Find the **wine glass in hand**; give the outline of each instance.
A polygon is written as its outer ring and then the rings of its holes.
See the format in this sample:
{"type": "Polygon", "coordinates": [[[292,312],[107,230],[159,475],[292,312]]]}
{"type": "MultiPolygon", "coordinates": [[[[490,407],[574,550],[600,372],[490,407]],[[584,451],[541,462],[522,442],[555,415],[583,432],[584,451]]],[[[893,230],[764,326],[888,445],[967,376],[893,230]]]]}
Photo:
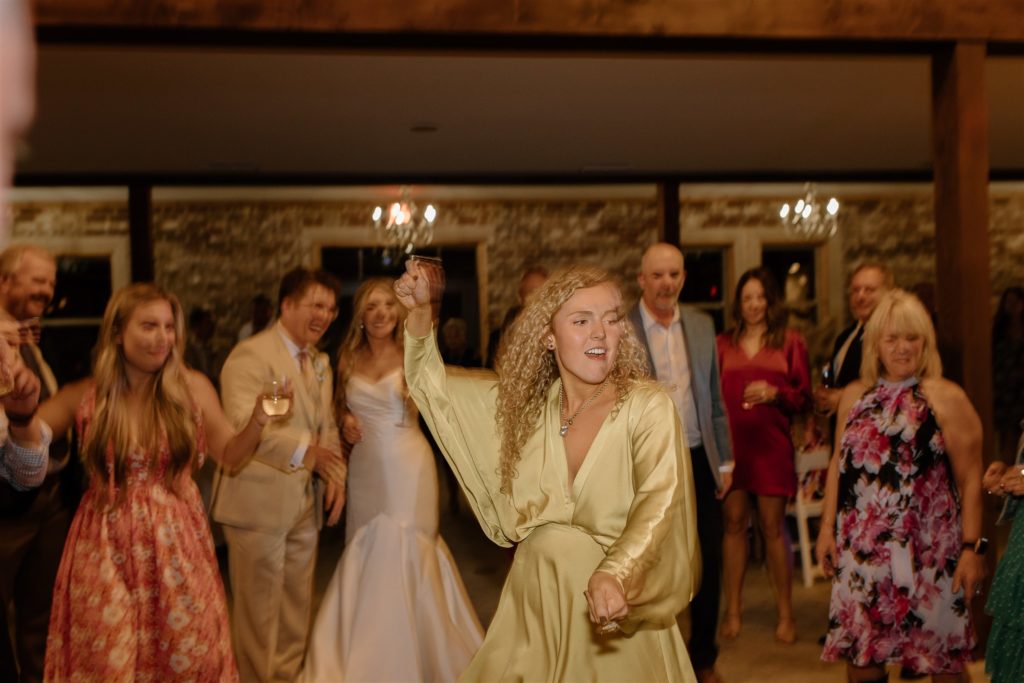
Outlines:
{"type": "Polygon", "coordinates": [[[267,415],[272,417],[287,415],[292,407],[293,394],[291,384],[286,376],[280,379],[271,379],[264,383],[261,394],[262,408],[267,415]]]}
{"type": "Polygon", "coordinates": [[[429,300],[432,310],[432,315],[435,320],[439,317],[442,298],[446,283],[445,272],[440,258],[417,255],[413,255],[408,259],[417,265],[419,277],[424,278],[428,286],[429,300]]]}

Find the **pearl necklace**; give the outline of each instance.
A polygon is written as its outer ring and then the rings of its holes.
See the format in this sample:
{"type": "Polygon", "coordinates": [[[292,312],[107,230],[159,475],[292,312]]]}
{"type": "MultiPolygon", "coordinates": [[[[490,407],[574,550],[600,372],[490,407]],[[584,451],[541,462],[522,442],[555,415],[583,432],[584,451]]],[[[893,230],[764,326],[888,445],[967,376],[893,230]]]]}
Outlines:
{"type": "Polygon", "coordinates": [[[607,378],[595,391],[576,411],[571,417],[565,418],[564,406],[567,401],[564,386],[560,387],[559,398],[559,415],[562,422],[559,431],[559,435],[564,438],[575,420],[581,412],[585,409],[601,394],[608,382],[607,378]]]}

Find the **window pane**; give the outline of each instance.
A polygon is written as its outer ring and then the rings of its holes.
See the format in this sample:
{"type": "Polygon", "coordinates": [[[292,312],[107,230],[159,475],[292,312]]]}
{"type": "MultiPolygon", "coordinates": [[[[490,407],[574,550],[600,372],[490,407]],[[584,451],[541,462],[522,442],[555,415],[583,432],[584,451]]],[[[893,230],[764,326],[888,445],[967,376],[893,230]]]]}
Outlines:
{"type": "Polygon", "coordinates": [[[722,302],[724,294],[724,249],[689,248],[683,249],[686,277],[680,300],[687,303],[699,303],[722,302]]]}
{"type": "Polygon", "coordinates": [[[84,378],[90,374],[92,351],[98,338],[99,328],[98,324],[44,327],[42,333],[39,346],[60,385],[84,378]]]}
{"type": "Polygon", "coordinates": [[[102,318],[107,303],[112,293],[112,280],[110,259],[106,256],[92,256],[58,255],[55,293],[53,301],[45,314],[47,318],[102,318]]]}
{"type": "MultiPolygon", "coordinates": [[[[337,276],[342,281],[342,292],[339,302],[339,316],[327,331],[320,346],[332,355],[340,343],[351,321],[354,295],[361,282],[370,277],[398,278],[405,270],[405,256],[396,262],[384,258],[383,250],[378,247],[322,247],[321,252],[321,267],[337,276]]],[[[441,258],[445,272],[446,284],[441,307],[441,322],[453,317],[460,317],[467,320],[469,344],[476,348],[480,330],[476,261],[476,248],[472,246],[430,246],[417,250],[417,254],[441,258]]]]}
{"type": "Polygon", "coordinates": [[[801,328],[802,323],[813,324],[817,322],[817,307],[814,302],[816,294],[815,246],[802,247],[767,247],[762,250],[762,265],[771,272],[782,290],[783,296],[790,313],[789,324],[801,328]]]}
{"type": "Polygon", "coordinates": [[[702,308],[703,311],[707,313],[712,317],[716,334],[723,332],[725,328],[725,315],[723,307],[717,307],[713,308],[702,308]]]}

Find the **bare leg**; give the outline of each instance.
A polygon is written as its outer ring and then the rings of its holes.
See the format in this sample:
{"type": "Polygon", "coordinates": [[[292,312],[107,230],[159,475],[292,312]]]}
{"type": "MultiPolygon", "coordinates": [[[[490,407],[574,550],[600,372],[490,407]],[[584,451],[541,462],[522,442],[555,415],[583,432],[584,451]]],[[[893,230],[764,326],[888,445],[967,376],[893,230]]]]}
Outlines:
{"type": "Polygon", "coordinates": [[[758,496],[757,500],[760,523],[765,542],[766,562],[776,595],[778,615],[778,623],[775,636],[779,642],[790,644],[796,641],[796,628],[792,608],[792,581],[790,559],[790,550],[787,545],[783,528],[785,508],[785,498],[778,496],[758,496]]]}
{"type": "Polygon", "coordinates": [[[725,529],[723,540],[723,581],[726,607],[721,630],[722,638],[733,639],[738,636],[741,628],[742,600],[741,595],[748,555],[747,530],[751,513],[748,492],[734,490],[727,495],[723,504],[724,525],[725,529]]]}

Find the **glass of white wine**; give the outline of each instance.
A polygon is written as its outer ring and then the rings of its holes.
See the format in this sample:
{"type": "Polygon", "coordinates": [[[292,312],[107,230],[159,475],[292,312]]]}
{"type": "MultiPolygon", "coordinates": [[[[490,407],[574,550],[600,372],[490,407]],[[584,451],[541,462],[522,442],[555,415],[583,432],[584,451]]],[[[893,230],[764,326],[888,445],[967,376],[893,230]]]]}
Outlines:
{"type": "Polygon", "coordinates": [[[262,406],[265,413],[270,416],[278,416],[287,414],[291,407],[292,395],[292,388],[286,376],[280,379],[272,379],[264,383],[261,394],[262,406]]]}

